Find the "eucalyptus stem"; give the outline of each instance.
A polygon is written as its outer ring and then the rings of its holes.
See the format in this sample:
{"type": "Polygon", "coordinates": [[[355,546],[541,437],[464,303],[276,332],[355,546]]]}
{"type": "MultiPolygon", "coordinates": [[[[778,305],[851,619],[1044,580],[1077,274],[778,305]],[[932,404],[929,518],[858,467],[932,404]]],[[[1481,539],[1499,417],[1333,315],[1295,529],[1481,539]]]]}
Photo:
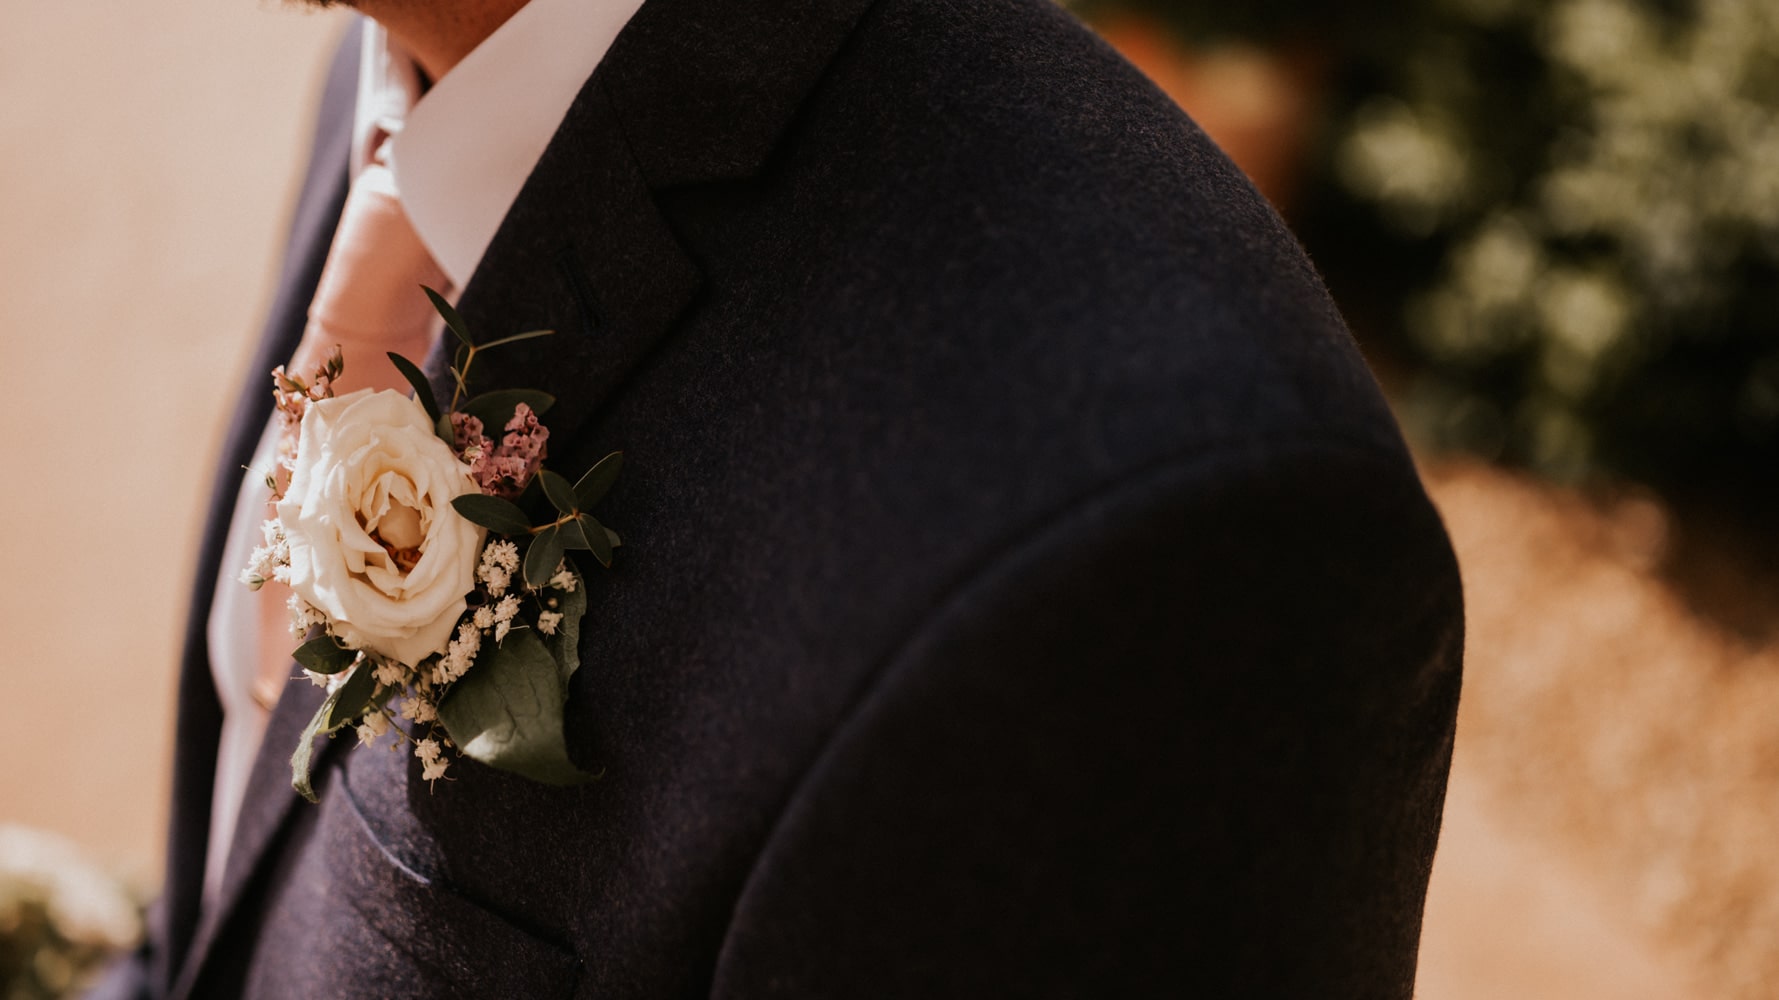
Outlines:
{"type": "Polygon", "coordinates": [[[583,513],[577,512],[560,515],[556,520],[548,524],[532,526],[527,532],[532,535],[537,535],[547,530],[560,527],[566,524],[583,519],[583,513]]]}

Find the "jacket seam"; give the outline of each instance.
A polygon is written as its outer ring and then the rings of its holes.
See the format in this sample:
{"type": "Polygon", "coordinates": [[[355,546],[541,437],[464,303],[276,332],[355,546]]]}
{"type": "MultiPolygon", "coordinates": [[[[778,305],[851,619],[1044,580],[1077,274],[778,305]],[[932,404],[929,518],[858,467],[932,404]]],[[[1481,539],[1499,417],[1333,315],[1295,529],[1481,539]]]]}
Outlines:
{"type": "Polygon", "coordinates": [[[1086,489],[1022,523],[997,542],[984,546],[979,556],[939,589],[933,602],[860,680],[831,728],[790,783],[767,832],[752,855],[724,923],[712,972],[721,967],[737,912],[754,883],[762,861],[783,830],[790,813],[839,738],[850,730],[863,708],[898,674],[908,656],[986,581],[995,578],[1004,567],[1051,542],[1065,527],[1075,525],[1082,510],[1115,505],[1120,498],[1141,493],[1146,486],[1200,466],[1250,467],[1284,458],[1315,456],[1352,459],[1398,469],[1419,484],[1410,455],[1357,435],[1324,434],[1314,438],[1285,441],[1255,441],[1229,437],[1196,441],[1188,447],[1155,457],[1086,489]],[[1218,446],[1240,444],[1241,453],[1218,446]]]}

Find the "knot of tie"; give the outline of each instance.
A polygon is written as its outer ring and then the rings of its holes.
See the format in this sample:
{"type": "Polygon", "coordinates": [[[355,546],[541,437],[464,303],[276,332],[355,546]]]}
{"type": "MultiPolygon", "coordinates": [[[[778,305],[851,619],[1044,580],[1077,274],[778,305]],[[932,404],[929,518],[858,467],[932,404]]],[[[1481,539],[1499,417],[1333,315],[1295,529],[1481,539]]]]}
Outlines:
{"type": "Polygon", "coordinates": [[[363,388],[401,388],[407,384],[385,355],[391,351],[420,364],[424,360],[442,323],[420,287],[424,285],[446,293],[448,279],[432,258],[403,210],[391,170],[380,161],[364,168],[352,184],[309,313],[304,336],[288,370],[305,378],[337,344],[345,361],[344,376],[334,384],[339,394],[363,388]]]}

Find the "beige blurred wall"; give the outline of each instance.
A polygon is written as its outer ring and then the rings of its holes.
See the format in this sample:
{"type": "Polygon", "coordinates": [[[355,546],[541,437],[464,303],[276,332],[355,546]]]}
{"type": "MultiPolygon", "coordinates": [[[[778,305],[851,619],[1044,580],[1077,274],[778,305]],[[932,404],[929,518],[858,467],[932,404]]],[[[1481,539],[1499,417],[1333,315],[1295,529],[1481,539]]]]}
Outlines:
{"type": "Polygon", "coordinates": [[[23,822],[67,833],[140,886],[156,884],[169,770],[175,660],[202,507],[221,431],[264,306],[310,127],[311,107],[326,56],[347,15],[311,12],[271,0],[73,0],[9,6],[0,39],[0,426],[7,428],[7,473],[0,477],[0,612],[5,624],[0,650],[0,822],[23,822]]]}

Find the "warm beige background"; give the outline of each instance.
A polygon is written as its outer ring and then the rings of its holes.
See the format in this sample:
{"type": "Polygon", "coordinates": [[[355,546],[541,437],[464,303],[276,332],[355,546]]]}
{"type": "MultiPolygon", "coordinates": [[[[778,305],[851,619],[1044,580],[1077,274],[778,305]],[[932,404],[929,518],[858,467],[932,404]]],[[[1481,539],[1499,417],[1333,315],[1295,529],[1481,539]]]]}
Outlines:
{"type": "Polygon", "coordinates": [[[7,433],[0,487],[3,640],[0,644],[0,821],[20,821],[70,833],[135,879],[154,881],[164,816],[176,644],[193,560],[192,543],[225,417],[266,299],[326,49],[344,15],[313,14],[269,0],[79,0],[9,4],[0,34],[0,425],[7,433]]]}
{"type": "MultiPolygon", "coordinates": [[[[0,655],[0,819],[61,830],[144,889],[157,882],[172,724],[173,670],[199,518],[223,421],[267,297],[323,59],[343,15],[305,13],[267,0],[80,0],[14,5],[0,36],[0,407],[10,467],[0,479],[1,612],[6,623],[0,655]]],[[[1531,660],[1508,641],[1527,606],[1525,572],[1550,578],[1551,540],[1521,529],[1548,500],[1493,473],[1457,471],[1432,477],[1464,559],[1473,617],[1465,726],[1428,914],[1420,990],[1423,999],[1663,1000],[1691,996],[1671,947],[1655,947],[1657,919],[1623,901],[1641,862],[1587,862],[1598,846],[1635,839],[1637,819],[1624,820],[1615,838],[1566,832],[1553,802],[1593,800],[1504,783],[1503,773],[1554,774],[1589,746],[1638,747],[1642,731],[1630,716],[1600,714],[1594,727],[1539,724],[1525,706],[1591,704],[1599,681],[1578,670],[1569,686],[1549,680],[1586,655],[1531,660]]],[[[1574,607],[1595,607],[1593,592],[1559,581],[1574,607]]],[[[1603,640],[1584,629],[1564,635],[1583,653],[1603,640]]],[[[1566,521],[1555,538],[1580,533],[1566,521]]]]}

